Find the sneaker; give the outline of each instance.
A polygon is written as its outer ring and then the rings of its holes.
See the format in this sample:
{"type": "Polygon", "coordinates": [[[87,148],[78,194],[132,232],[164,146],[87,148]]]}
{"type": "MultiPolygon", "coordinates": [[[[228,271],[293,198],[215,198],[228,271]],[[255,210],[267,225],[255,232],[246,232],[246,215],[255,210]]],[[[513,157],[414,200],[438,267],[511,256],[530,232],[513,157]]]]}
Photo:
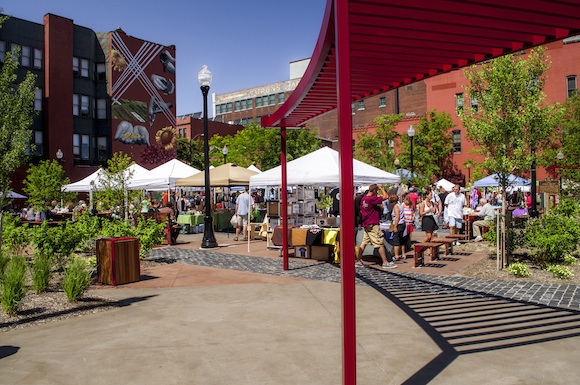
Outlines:
{"type": "Polygon", "coordinates": [[[383,269],[389,269],[396,268],[397,266],[394,262],[390,262],[386,264],[383,263],[382,266],[383,269]]]}
{"type": "Polygon", "coordinates": [[[358,268],[364,268],[365,266],[365,264],[361,261],[357,261],[359,262],[355,262],[355,267],[358,268]]]}
{"type": "Polygon", "coordinates": [[[456,246],[460,246],[460,242],[458,241],[457,241],[453,244],[456,246]]]}
{"type": "Polygon", "coordinates": [[[474,240],[474,242],[479,242],[483,240],[484,239],[480,236],[477,236],[474,240]]]}

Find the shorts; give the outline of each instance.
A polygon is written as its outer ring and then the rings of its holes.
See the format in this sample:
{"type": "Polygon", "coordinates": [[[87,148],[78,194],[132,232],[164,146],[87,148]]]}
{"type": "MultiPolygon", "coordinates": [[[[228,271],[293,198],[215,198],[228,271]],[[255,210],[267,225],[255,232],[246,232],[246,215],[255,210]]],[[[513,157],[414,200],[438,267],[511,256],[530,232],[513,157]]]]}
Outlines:
{"type": "Polygon", "coordinates": [[[462,218],[457,218],[449,216],[448,219],[449,227],[454,227],[460,229],[462,228],[462,218]]]}
{"type": "Polygon", "coordinates": [[[374,248],[379,247],[384,245],[384,234],[379,225],[373,225],[364,227],[363,243],[366,244],[371,244],[374,248]]]}
{"type": "Polygon", "coordinates": [[[389,233],[389,236],[387,236],[387,241],[390,245],[395,246],[399,246],[403,245],[404,235],[406,227],[406,223],[402,223],[397,226],[396,232],[395,230],[393,233],[389,233]]]}

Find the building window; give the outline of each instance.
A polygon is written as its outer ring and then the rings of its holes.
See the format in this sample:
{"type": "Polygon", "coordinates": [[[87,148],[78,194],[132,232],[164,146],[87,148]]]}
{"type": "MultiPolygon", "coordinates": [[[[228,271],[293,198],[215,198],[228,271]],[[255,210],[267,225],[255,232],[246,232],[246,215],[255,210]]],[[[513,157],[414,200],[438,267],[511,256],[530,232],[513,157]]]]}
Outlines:
{"type": "Polygon", "coordinates": [[[470,104],[472,113],[477,113],[479,110],[479,105],[476,97],[472,95],[470,95],[470,104]]]}
{"type": "Polygon", "coordinates": [[[252,109],[253,107],[253,99],[247,99],[247,107],[248,109],[252,109]]]}
{"type": "Polygon", "coordinates": [[[105,119],[107,118],[106,99],[97,99],[97,119],[105,119]]]}
{"type": "Polygon", "coordinates": [[[85,78],[89,78],[89,60],[87,59],[81,59],[81,77],[85,78]]]}
{"type": "Polygon", "coordinates": [[[72,60],[73,74],[75,76],[79,76],[80,72],[79,62],[79,58],[75,57],[74,56],[72,60]]]}
{"type": "Polygon", "coordinates": [[[352,115],[355,115],[355,105],[353,102],[351,105],[351,109],[352,115]]]}
{"type": "Polygon", "coordinates": [[[276,104],[275,99],[275,94],[271,94],[270,96],[269,94],[269,105],[274,105],[276,104]]]}
{"type": "Polygon", "coordinates": [[[107,159],[107,137],[98,137],[97,140],[97,160],[100,161],[106,161],[107,159]]]}
{"type": "Polygon", "coordinates": [[[386,107],[386,97],[380,97],[379,100],[379,107],[382,108],[386,107]]]}
{"type": "Polygon", "coordinates": [[[35,69],[41,69],[42,67],[43,55],[43,51],[40,49],[35,48],[34,51],[34,65],[33,65],[35,69]]]}
{"type": "Polygon", "coordinates": [[[359,100],[357,103],[357,106],[358,110],[363,110],[365,109],[364,105],[364,101],[363,100],[359,100]]]}
{"type": "Polygon", "coordinates": [[[234,111],[239,111],[241,109],[240,105],[240,101],[235,101],[234,106],[234,111]]]}
{"type": "Polygon", "coordinates": [[[455,94],[456,114],[458,116],[463,112],[464,104],[464,94],[462,93],[457,93],[459,94],[455,94]]]}
{"type": "Polygon", "coordinates": [[[90,116],[89,115],[90,109],[89,96],[83,95],[81,95],[80,115],[86,117],[90,116]]]}
{"type": "Polygon", "coordinates": [[[461,131],[459,130],[453,130],[452,134],[452,138],[453,144],[454,153],[460,153],[461,151],[461,131]]]}
{"type": "Polygon", "coordinates": [[[43,132],[41,131],[34,131],[34,139],[35,151],[35,155],[39,157],[43,155],[43,132]]]}
{"type": "Polygon", "coordinates": [[[245,100],[241,100],[240,102],[240,106],[241,110],[246,110],[247,108],[247,101],[245,100]]]}
{"type": "Polygon", "coordinates": [[[106,81],[106,67],[104,63],[97,63],[96,68],[96,75],[97,81],[106,81]]]}
{"type": "Polygon", "coordinates": [[[27,46],[22,46],[21,49],[21,65],[25,67],[31,67],[31,57],[32,53],[31,52],[31,48],[27,46]]]}
{"type": "Polygon", "coordinates": [[[256,121],[258,125],[259,124],[261,123],[261,116],[257,116],[259,117],[256,117],[256,121]]]}
{"type": "Polygon", "coordinates": [[[226,112],[228,113],[232,112],[232,103],[226,103],[226,112]]]}
{"type": "Polygon", "coordinates": [[[0,41],[0,62],[4,62],[5,58],[6,50],[6,42],[4,41],[0,41]]]}
{"type": "Polygon", "coordinates": [[[79,96],[78,94],[73,94],[73,116],[79,116],[80,97],[79,96]]]}
{"type": "Polygon", "coordinates": [[[576,93],[577,85],[577,80],[576,75],[570,75],[572,76],[567,76],[566,80],[567,90],[567,97],[571,97],[572,96],[576,93]]]}
{"type": "Polygon", "coordinates": [[[278,104],[283,104],[285,100],[285,96],[283,92],[279,93],[278,94],[278,104]]]}
{"type": "Polygon", "coordinates": [[[42,111],[42,89],[36,89],[35,91],[34,110],[37,111],[42,111]]]}
{"type": "Polygon", "coordinates": [[[256,104],[256,108],[262,107],[262,97],[257,97],[255,100],[256,104]]]}
{"type": "Polygon", "coordinates": [[[73,134],[73,154],[75,159],[79,159],[88,160],[90,157],[90,139],[89,135],[73,134]]]}

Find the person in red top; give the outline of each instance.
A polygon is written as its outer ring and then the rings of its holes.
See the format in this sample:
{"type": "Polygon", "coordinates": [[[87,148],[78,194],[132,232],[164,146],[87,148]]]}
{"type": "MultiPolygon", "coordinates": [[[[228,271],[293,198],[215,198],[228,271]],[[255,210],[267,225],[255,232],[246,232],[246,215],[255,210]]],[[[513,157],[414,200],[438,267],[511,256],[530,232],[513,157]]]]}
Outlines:
{"type": "Polygon", "coordinates": [[[381,268],[395,268],[396,266],[392,261],[388,262],[386,252],[384,245],[384,232],[379,228],[380,216],[383,210],[382,202],[388,198],[387,193],[381,185],[373,184],[369,186],[369,192],[361,199],[360,210],[364,232],[363,240],[357,251],[356,260],[357,258],[356,266],[364,266],[361,257],[366,245],[370,243],[374,247],[379,249],[379,254],[383,263],[381,268]],[[377,195],[380,189],[381,196],[377,195]]]}

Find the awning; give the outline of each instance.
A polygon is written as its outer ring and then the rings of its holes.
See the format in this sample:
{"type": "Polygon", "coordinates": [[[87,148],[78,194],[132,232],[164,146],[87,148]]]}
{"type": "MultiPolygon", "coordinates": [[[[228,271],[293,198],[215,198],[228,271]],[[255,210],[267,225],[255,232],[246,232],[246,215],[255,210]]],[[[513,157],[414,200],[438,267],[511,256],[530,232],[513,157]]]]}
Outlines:
{"type": "Polygon", "coordinates": [[[576,1],[530,0],[477,0],[471,1],[385,0],[328,0],[320,33],[310,64],[298,86],[281,107],[270,116],[261,117],[262,127],[284,126],[289,127],[302,126],[311,119],[337,108],[337,59],[334,2],[348,3],[348,18],[338,18],[341,27],[348,22],[349,35],[351,76],[351,97],[354,101],[475,63],[560,39],[580,33],[580,3],[576,1]]]}

